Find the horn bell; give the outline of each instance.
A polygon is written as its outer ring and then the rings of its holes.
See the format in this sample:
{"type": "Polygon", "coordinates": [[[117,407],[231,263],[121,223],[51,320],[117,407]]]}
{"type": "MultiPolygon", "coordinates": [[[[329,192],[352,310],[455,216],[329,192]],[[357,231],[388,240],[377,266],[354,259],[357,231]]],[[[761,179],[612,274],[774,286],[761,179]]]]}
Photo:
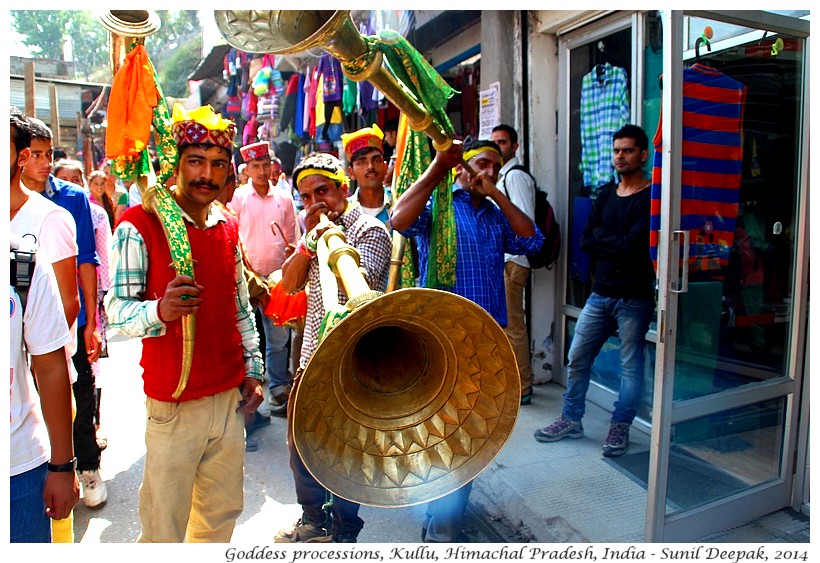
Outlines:
{"type": "Polygon", "coordinates": [[[121,36],[134,38],[150,36],[158,31],[161,26],[161,21],[158,15],[155,11],[145,10],[110,10],[98,12],[98,18],[101,24],[111,32],[121,36]]]}
{"type": "Polygon", "coordinates": [[[215,10],[216,24],[221,34],[231,46],[246,52],[285,54],[302,52],[315,47],[327,47],[339,33],[339,29],[348,25],[350,21],[350,11],[316,10],[215,10]]]}
{"type": "Polygon", "coordinates": [[[406,507],[434,500],[454,491],[476,477],[494,459],[510,436],[520,409],[520,379],[512,347],[504,331],[484,309],[469,300],[449,292],[420,288],[409,288],[387,293],[358,307],[327,334],[309,362],[296,389],[290,421],[294,444],[310,474],[333,494],[360,504],[382,507],[406,507]]]}

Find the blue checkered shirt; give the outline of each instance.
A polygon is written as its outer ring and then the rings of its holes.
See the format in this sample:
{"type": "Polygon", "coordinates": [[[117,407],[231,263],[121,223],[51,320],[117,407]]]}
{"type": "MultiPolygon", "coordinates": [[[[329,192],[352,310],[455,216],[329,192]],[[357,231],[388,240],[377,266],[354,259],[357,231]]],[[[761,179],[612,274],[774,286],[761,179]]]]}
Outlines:
{"type": "MultiPolygon", "coordinates": [[[[504,328],[507,323],[507,317],[504,275],[504,265],[505,253],[519,255],[536,253],[544,242],[544,237],[536,226],[536,234],[531,237],[522,237],[515,234],[504,213],[489,200],[485,200],[476,209],[468,192],[454,184],[453,189],[453,204],[456,226],[456,281],[454,286],[435,288],[448,291],[469,299],[483,308],[504,328]]],[[[428,261],[432,220],[432,198],[414,224],[400,233],[406,237],[416,236],[419,256],[420,279],[425,281],[428,261]]]]}

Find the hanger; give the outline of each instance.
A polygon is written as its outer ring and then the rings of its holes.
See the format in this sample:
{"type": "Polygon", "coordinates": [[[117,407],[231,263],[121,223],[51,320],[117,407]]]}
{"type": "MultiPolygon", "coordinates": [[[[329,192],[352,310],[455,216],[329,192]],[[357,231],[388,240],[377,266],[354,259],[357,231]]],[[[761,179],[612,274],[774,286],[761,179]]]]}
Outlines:
{"type": "MultiPolygon", "coordinates": [[[[605,76],[605,72],[606,70],[604,64],[599,61],[595,66],[596,73],[597,79],[599,83],[603,83],[605,76]]],[[[599,39],[597,46],[596,58],[598,61],[605,60],[604,55],[606,47],[603,41],[599,39]]]]}
{"type": "Polygon", "coordinates": [[[694,50],[695,48],[695,56],[696,62],[700,63],[700,54],[699,49],[701,44],[705,44],[708,52],[711,52],[710,40],[713,36],[713,30],[711,26],[706,26],[701,36],[696,39],[694,50]]]}

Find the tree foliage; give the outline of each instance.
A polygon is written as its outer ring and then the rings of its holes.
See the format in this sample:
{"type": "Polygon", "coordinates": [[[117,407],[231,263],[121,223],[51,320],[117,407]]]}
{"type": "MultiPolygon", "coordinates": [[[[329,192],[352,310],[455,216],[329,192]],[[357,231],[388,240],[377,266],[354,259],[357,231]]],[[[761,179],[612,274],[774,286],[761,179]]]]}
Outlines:
{"type": "MultiPolygon", "coordinates": [[[[65,42],[70,36],[73,48],[72,52],[77,74],[74,78],[99,82],[110,82],[112,78],[109,59],[109,33],[99,22],[93,12],[72,10],[11,10],[11,24],[13,29],[26,37],[25,43],[38,58],[62,60],[65,42]]],[[[145,44],[149,57],[156,67],[167,95],[187,96],[186,77],[193,71],[201,58],[201,29],[196,10],[170,11],[156,11],[162,23],[157,33],[147,38],[145,44]],[[163,77],[170,82],[167,86],[163,77]]]]}

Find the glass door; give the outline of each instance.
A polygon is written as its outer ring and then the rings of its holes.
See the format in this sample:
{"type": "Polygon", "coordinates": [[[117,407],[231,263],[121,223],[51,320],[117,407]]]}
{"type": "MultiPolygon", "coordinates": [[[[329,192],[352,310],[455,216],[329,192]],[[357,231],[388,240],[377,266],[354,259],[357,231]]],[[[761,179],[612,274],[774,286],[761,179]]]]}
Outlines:
{"type": "Polygon", "coordinates": [[[693,540],[793,504],[794,462],[807,327],[808,273],[807,71],[809,22],[790,15],[761,12],[663,12],[661,16],[663,39],[660,126],[656,135],[653,177],[653,250],[658,266],[658,315],[651,444],[646,531],[646,541],[680,542],[693,540]]]}

